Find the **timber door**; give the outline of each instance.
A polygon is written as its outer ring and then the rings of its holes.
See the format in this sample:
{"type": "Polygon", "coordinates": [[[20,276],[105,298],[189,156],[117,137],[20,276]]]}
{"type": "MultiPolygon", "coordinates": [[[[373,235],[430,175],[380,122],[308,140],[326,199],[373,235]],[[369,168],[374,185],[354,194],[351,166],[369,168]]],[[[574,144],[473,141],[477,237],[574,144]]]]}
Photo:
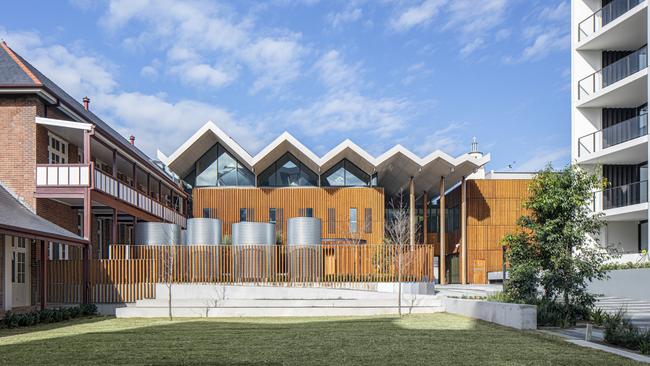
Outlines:
{"type": "Polygon", "coordinates": [[[12,307],[22,307],[30,305],[29,258],[29,245],[27,245],[27,240],[24,238],[13,237],[12,244],[13,255],[12,256],[12,307]]]}
{"type": "Polygon", "coordinates": [[[483,284],[487,283],[486,268],[486,260],[482,259],[477,260],[473,260],[472,269],[472,284],[483,284]]]}

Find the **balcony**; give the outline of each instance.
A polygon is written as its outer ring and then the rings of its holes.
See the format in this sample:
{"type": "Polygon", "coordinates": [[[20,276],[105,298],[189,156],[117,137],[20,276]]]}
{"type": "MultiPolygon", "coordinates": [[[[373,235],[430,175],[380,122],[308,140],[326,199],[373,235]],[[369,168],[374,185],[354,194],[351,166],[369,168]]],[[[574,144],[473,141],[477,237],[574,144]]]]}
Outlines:
{"type": "Polygon", "coordinates": [[[642,0],[615,0],[598,10],[578,24],[578,50],[627,49],[632,49],[637,48],[646,43],[647,23],[647,10],[646,1],[642,0]]]}
{"type": "Polygon", "coordinates": [[[635,164],[646,160],[647,152],[648,135],[647,114],[643,114],[638,116],[617,124],[584,136],[580,137],[578,141],[578,162],[585,164],[589,163],[612,164],[635,164]]]}
{"type": "Polygon", "coordinates": [[[582,79],[578,83],[578,107],[626,107],[639,105],[647,102],[647,45],[630,54],[582,79]]]}
{"type": "Polygon", "coordinates": [[[37,164],[36,169],[36,187],[86,187],[90,186],[90,165],[86,164],[37,164]]]}
{"type": "Polygon", "coordinates": [[[641,220],[647,218],[648,210],[648,182],[646,180],[610,188],[594,193],[594,197],[592,209],[596,212],[603,212],[605,215],[605,219],[614,221],[641,220]]]}
{"type": "Polygon", "coordinates": [[[99,191],[125,202],[165,221],[175,223],[185,227],[187,218],[164,204],[134,189],[125,183],[114,178],[96,169],[94,179],[94,188],[99,191]]]}

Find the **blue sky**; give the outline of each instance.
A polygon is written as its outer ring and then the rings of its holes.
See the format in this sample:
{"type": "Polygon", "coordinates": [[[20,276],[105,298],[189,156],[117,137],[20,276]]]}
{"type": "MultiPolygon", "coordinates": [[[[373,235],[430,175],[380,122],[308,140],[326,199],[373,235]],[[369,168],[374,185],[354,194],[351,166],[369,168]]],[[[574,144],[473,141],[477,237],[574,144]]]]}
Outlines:
{"type": "Polygon", "coordinates": [[[505,170],[511,163],[515,170],[533,171],[552,161],[558,167],[570,160],[570,1],[500,0],[372,0],[364,1],[272,0],[262,4],[255,1],[213,1],[133,0],[48,2],[23,0],[5,3],[0,14],[0,37],[76,98],[91,97],[91,109],[125,135],[136,135],[136,144],[153,157],[158,147],[168,155],[209,119],[215,122],[253,154],[286,129],[320,156],[347,137],[376,156],[398,142],[423,157],[437,148],[455,156],[468,151],[472,137],[477,136],[481,150],[492,153],[489,169],[505,170]]]}

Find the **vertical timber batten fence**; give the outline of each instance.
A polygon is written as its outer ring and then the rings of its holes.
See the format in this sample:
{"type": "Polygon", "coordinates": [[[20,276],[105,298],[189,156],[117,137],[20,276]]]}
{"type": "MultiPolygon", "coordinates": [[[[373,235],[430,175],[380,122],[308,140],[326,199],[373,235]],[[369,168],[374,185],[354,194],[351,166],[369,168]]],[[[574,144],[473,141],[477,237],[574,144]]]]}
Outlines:
{"type": "MultiPolygon", "coordinates": [[[[373,282],[398,282],[400,272],[402,281],[433,282],[436,277],[434,265],[434,245],[399,246],[394,245],[346,244],[326,244],[299,246],[275,245],[271,246],[255,245],[234,246],[230,245],[208,245],[172,246],[166,245],[144,246],[110,245],[110,259],[90,260],[90,287],[91,301],[96,303],[131,302],[141,299],[155,297],[155,284],[160,283],[189,283],[235,285],[241,284],[277,286],[312,286],[343,287],[346,283],[373,282]],[[400,252],[401,256],[401,271],[398,272],[400,252]]],[[[81,301],[82,285],[82,264],[80,260],[55,260],[48,263],[49,286],[48,293],[49,303],[73,303],[81,301]]]]}

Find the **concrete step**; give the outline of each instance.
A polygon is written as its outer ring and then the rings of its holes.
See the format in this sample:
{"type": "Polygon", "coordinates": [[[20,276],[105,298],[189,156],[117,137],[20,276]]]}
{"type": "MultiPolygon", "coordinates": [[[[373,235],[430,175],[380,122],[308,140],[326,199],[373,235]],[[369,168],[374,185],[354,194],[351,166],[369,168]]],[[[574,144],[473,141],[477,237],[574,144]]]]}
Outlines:
{"type": "MultiPolygon", "coordinates": [[[[398,308],[394,306],[392,307],[274,307],[270,308],[246,307],[172,307],[172,313],[174,317],[283,317],[287,316],[296,317],[348,316],[360,316],[383,315],[398,314],[398,308]]],[[[155,318],[168,316],[168,308],[164,307],[143,307],[131,306],[116,309],[116,317],[121,318],[155,318]]],[[[431,306],[433,307],[405,307],[401,310],[403,314],[415,313],[432,313],[445,311],[442,307],[431,306]]]]}
{"type": "MultiPolygon", "coordinates": [[[[217,307],[224,308],[228,307],[259,308],[274,308],[287,307],[291,308],[310,307],[364,307],[368,308],[379,307],[395,307],[397,303],[397,298],[390,299],[222,299],[172,299],[172,307],[217,307]]],[[[441,300],[432,296],[431,297],[407,298],[402,298],[402,306],[427,307],[432,307],[441,306],[441,300]]],[[[139,300],[135,303],[135,307],[168,307],[168,299],[147,299],[145,300],[139,300]]]]}
{"type": "MultiPolygon", "coordinates": [[[[242,299],[261,298],[266,299],[309,298],[377,298],[377,299],[394,297],[394,292],[382,292],[366,290],[339,288],[309,287],[292,287],[253,285],[235,285],[199,284],[173,284],[171,290],[173,299],[180,299],[185,298],[194,299],[198,298],[207,299],[221,298],[242,299]]],[[[156,284],[156,298],[161,299],[167,299],[169,296],[169,288],[163,284],[156,284]]]]}

